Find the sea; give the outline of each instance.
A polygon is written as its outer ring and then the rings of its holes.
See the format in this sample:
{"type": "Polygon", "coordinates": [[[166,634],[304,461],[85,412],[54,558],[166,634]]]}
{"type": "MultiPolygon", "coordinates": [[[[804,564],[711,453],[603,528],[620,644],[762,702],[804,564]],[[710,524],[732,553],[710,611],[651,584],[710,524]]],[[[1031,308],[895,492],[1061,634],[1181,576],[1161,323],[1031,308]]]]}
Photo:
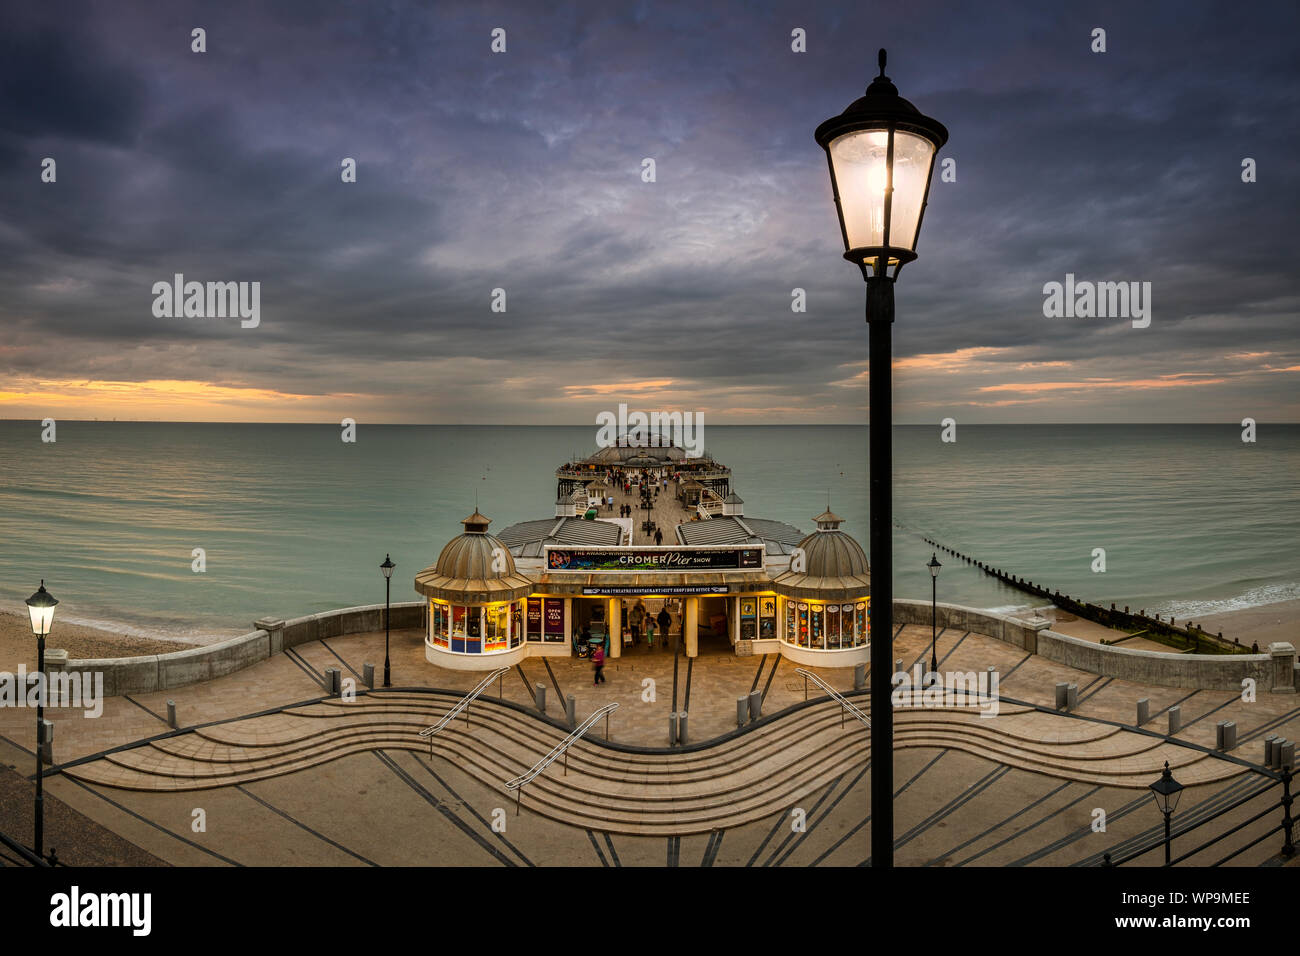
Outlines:
{"type": "MultiPolygon", "coordinates": [[[[491,530],[554,514],[556,466],[595,450],[596,426],[357,425],[354,442],[344,442],[340,426],[308,424],[213,424],[59,421],[52,443],[38,421],[0,421],[0,606],[18,613],[42,579],[61,604],[56,619],[202,643],[245,632],[261,616],[293,617],[327,609],[385,601],[380,565],[389,554],[397,566],[391,583],[393,602],[414,600],[413,576],[430,565],[476,507],[493,520],[491,530]]],[[[929,539],[1074,597],[1186,618],[1300,598],[1300,426],[1263,424],[1250,444],[1237,425],[962,425],[954,442],[943,442],[939,426],[894,427],[895,595],[930,600],[929,539]]],[[[746,515],[779,519],[808,532],[827,505],[845,520],[842,528],[868,547],[867,426],[741,426],[709,425],[702,436],[709,455],[729,466],[746,515]]],[[[943,554],[935,588],[938,600],[1005,611],[1043,603],[943,554]]]]}

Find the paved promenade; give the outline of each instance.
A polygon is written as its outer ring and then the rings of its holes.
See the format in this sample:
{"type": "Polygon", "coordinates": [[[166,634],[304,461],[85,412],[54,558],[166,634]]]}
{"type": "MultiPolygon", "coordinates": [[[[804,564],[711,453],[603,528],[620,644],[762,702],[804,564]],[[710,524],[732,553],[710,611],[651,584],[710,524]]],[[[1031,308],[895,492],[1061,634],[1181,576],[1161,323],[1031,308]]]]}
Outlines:
{"type": "MultiPolygon", "coordinates": [[[[308,644],[216,681],[166,692],[108,699],[98,720],[70,710],[51,710],[58,764],[94,757],[47,779],[47,795],[155,858],[172,864],[295,864],[856,865],[867,861],[870,753],[865,729],[825,702],[778,722],[721,748],[688,773],[680,756],[656,755],[630,784],[606,778],[622,757],[589,743],[566,776],[554,767],[526,791],[518,817],[502,782],[521,770],[552,729],[487,701],[476,706],[470,731],[449,727],[432,760],[414,732],[452,697],[399,692],[401,688],[470,689],[480,675],[441,670],[425,661],[420,632],[393,634],[394,694],[361,695],[369,717],[340,703],[318,704],[324,669],[335,665],[358,682],[365,661],[382,671],[383,633],[358,634],[308,644]],[[142,744],[170,732],[164,720],[169,697],[189,732],[142,744]],[[244,761],[203,782],[218,745],[224,758],[244,761]],[[203,810],[206,830],[194,831],[195,810],[203,810]]],[[[1167,759],[1187,788],[1176,820],[1189,823],[1243,799],[1243,806],[1187,838],[1187,848],[1245,819],[1275,797],[1247,800],[1271,782],[1256,771],[1266,733],[1300,734],[1296,698],[1264,693],[1252,704],[1235,694],[1141,686],[1063,667],[979,634],[944,631],[939,637],[940,670],[982,671],[992,664],[1001,675],[1002,713],[988,720],[959,709],[897,711],[895,765],[899,865],[984,865],[1093,863],[1111,848],[1153,846],[1161,822],[1145,789],[1167,759]],[[1061,679],[1079,684],[1080,705],[1073,716],[1045,712],[1061,679]],[[1212,753],[1216,720],[1235,719],[1241,743],[1229,760],[1212,753]],[[1185,728],[1167,740],[1165,709],[1179,703],[1185,728]],[[1141,730],[1132,726],[1138,697],[1150,698],[1152,720],[1141,730]],[[1091,828],[1098,808],[1107,814],[1106,833],[1091,828]]],[[[608,684],[593,688],[587,662],[527,660],[488,693],[527,709],[538,681],[548,686],[551,715],[563,713],[556,700],[573,693],[580,717],[609,701],[619,702],[609,733],[614,743],[662,748],[672,707],[673,654],[640,648],[607,665],[608,684]]],[[[692,743],[734,731],[736,698],[758,688],[768,715],[804,700],[804,682],[779,658],[740,658],[702,641],[700,659],[678,662],[678,709],[689,709],[692,743]]],[[[33,711],[0,709],[0,761],[30,776],[33,711]]],[[[895,655],[906,669],[929,654],[929,629],[909,626],[898,635],[895,655]]],[[[1281,840],[1270,838],[1229,862],[1254,866],[1272,860],[1281,840]]],[[[1249,827],[1192,862],[1212,863],[1252,837],[1249,827]]],[[[837,689],[850,690],[851,671],[820,672],[837,689]]]]}

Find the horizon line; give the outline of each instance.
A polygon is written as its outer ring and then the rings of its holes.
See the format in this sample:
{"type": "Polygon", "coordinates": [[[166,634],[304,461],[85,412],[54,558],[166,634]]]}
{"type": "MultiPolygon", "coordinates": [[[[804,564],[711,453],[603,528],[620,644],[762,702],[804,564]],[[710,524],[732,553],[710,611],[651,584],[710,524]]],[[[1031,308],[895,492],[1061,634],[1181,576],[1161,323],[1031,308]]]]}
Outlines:
{"type": "MultiPolygon", "coordinates": [[[[205,420],[65,418],[54,420],[61,422],[107,424],[263,425],[308,425],[326,427],[341,427],[333,421],[271,421],[205,420]]],[[[1212,421],[1182,422],[1151,421],[1115,422],[1047,422],[968,422],[960,427],[1053,427],[1154,425],[1163,426],[1202,426],[1243,427],[1239,421],[1218,422],[1212,421]]],[[[357,425],[397,427],[597,427],[596,423],[587,421],[543,424],[512,422],[469,423],[461,422],[385,422],[356,420],[357,425]]],[[[716,422],[713,427],[870,427],[863,421],[843,422],[793,422],[771,423],[737,422],[716,422]]],[[[893,427],[943,427],[941,422],[892,422],[893,427]]],[[[42,418],[0,418],[0,423],[16,422],[41,424],[42,418]]],[[[1269,425],[1300,425],[1297,421],[1265,421],[1269,425]]]]}

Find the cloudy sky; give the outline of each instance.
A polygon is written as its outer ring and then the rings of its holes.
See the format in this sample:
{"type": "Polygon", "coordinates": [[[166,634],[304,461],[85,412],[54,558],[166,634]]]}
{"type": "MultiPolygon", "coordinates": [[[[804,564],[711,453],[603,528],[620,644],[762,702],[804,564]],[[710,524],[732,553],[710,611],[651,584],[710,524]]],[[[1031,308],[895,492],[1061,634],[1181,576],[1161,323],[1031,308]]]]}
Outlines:
{"type": "Polygon", "coordinates": [[[1226,16],[1222,3],[639,3],[181,2],[7,4],[0,47],[0,417],[292,421],[584,423],[616,405],[703,412],[710,423],[856,422],[865,420],[867,340],[860,273],[844,260],[824,158],[812,130],[863,92],[882,45],[900,93],[949,127],[956,182],[934,182],[916,261],[898,279],[895,336],[897,422],[1284,421],[1300,421],[1300,272],[1296,266],[1300,7],[1290,2],[1252,4],[1226,16]],[[1080,280],[1151,282],[1151,326],[1137,330],[1128,319],[1045,318],[1043,286],[1070,273],[1080,280]],[[179,272],[188,280],[261,282],[260,325],[242,329],[238,319],[155,317],[153,285],[179,272]],[[792,289],[806,289],[807,313],[791,312],[792,289]],[[1244,158],[1256,160],[1258,182],[1242,183],[1244,158]],[[341,162],[356,159],[356,183],[342,183],[341,162]],[[193,28],[206,30],[206,53],[191,51],[193,28]],[[491,52],[493,29],[505,29],[506,53],[491,52]],[[41,182],[44,158],[55,159],[56,182],[41,182]],[[655,159],[656,182],[642,182],[643,159],[655,159]],[[491,311],[495,288],[506,290],[506,312],[491,311]],[[806,31],[806,53],[791,50],[794,29],[806,31]],[[1095,28],[1105,29],[1105,53],[1092,52],[1095,28]]]}

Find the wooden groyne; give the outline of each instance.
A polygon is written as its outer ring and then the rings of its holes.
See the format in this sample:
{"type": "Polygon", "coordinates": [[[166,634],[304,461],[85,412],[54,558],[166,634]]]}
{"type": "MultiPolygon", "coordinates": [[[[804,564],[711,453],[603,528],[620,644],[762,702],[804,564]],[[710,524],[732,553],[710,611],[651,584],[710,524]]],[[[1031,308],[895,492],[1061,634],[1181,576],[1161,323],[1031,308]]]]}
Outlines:
{"type": "MultiPolygon", "coordinates": [[[[1006,584],[1049,601],[1057,607],[1081,618],[1118,630],[1143,632],[1142,636],[1154,641],[1194,653],[1258,653],[1258,646],[1245,647],[1235,640],[1225,639],[1221,631],[1214,634],[1205,631],[1189,620],[1185,625],[1177,625],[1174,618],[1162,619],[1160,615],[1150,616],[1142,609],[1135,613],[1127,605],[1120,611],[1113,602],[1109,608],[1077,599],[971,557],[921,534],[922,539],[936,549],[977,568],[1006,584]]],[[[1104,642],[1113,644],[1119,641],[1104,642]]]]}

